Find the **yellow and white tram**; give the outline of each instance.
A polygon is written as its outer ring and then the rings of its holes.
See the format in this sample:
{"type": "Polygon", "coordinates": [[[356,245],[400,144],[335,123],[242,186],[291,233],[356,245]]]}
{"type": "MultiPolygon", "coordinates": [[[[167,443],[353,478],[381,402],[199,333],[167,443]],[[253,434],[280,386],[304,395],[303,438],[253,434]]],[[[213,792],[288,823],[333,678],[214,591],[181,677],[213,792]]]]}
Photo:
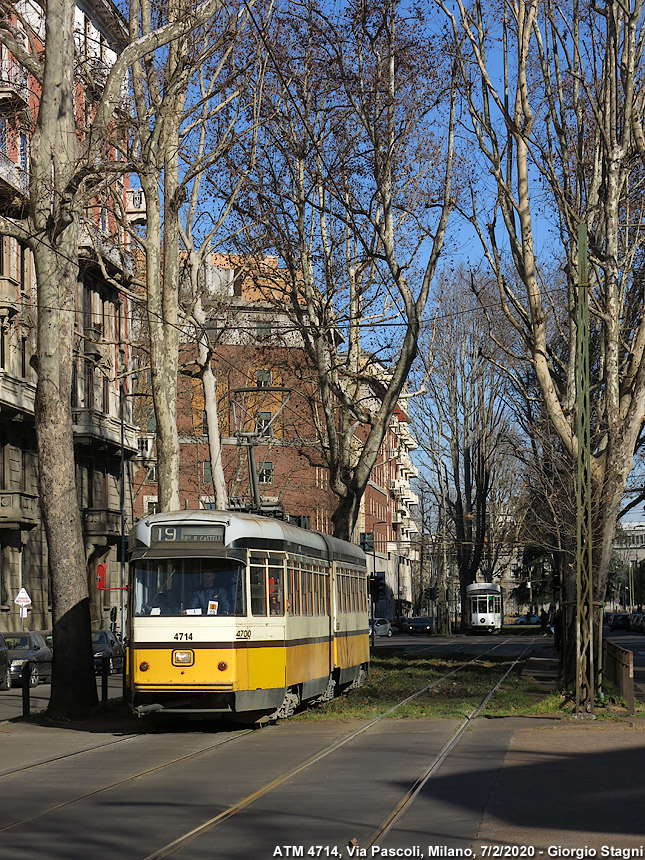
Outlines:
{"type": "Polygon", "coordinates": [[[157,712],[242,714],[248,719],[289,716],[299,702],[327,701],[348,687],[362,685],[369,663],[368,602],[365,554],[358,546],[277,520],[250,514],[221,511],[200,510],[154,514],[141,519],[130,532],[129,557],[128,685],[132,709],[141,714],[157,712]]]}

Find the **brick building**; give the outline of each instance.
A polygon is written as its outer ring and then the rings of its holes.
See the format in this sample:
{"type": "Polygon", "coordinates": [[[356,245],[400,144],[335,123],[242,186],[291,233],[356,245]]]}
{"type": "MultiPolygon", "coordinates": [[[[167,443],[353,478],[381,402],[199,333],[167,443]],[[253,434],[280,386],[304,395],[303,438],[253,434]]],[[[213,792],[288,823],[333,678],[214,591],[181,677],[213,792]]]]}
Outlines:
{"type": "MultiPolygon", "coordinates": [[[[294,520],[322,532],[331,533],[331,518],[336,498],[329,487],[329,475],[312,416],[316,407],[316,378],[299,336],[287,313],[266,298],[262,275],[244,275],[227,258],[215,258],[204,274],[214,308],[209,318],[211,341],[217,344],[213,365],[216,377],[223,466],[231,507],[246,505],[252,500],[246,443],[249,434],[261,433],[253,448],[261,500],[267,510],[278,509],[294,520]]],[[[375,537],[374,550],[368,553],[369,564],[386,577],[386,597],[376,610],[389,616],[409,612],[418,553],[415,538],[417,528],[409,508],[418,501],[410,486],[410,479],[418,474],[409,453],[417,447],[404,411],[398,408],[390,423],[363,500],[353,540],[358,543],[361,532],[372,532],[375,537]]],[[[194,509],[214,504],[202,384],[191,363],[192,345],[184,342],[182,358],[187,372],[179,380],[178,421],[181,449],[180,494],[183,506],[194,509]]],[[[154,422],[151,405],[142,438],[142,468],[134,475],[134,517],[156,510],[157,490],[154,457],[154,422]]],[[[266,261],[275,274],[277,262],[266,261]]]]}

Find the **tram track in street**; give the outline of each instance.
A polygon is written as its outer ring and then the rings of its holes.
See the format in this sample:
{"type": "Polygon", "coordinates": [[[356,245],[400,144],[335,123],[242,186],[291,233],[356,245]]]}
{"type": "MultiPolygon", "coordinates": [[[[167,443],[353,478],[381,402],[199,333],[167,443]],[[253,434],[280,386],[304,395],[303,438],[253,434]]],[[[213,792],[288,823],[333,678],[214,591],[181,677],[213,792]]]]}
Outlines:
{"type": "MultiPolygon", "coordinates": [[[[280,787],[312,768],[378,724],[402,706],[439,685],[466,667],[476,663],[512,640],[510,636],[474,657],[460,664],[400,701],[360,727],[340,737],[310,757],[231,804],[217,814],[147,855],[142,860],[161,860],[222,824],[280,787]]],[[[162,762],[96,788],[61,801],[0,827],[1,834],[28,823],[32,825],[39,819],[102,794],[120,789],[128,784],[213,752],[217,748],[241,739],[248,734],[255,734],[255,730],[249,729],[204,747],[162,762]]],[[[396,808],[373,837],[374,842],[385,834],[397,817],[413,802],[415,794],[440,766],[496,690],[529,649],[530,644],[489,691],[480,704],[423,772],[396,808]]],[[[132,742],[147,736],[137,735],[55,758],[3,774],[2,777],[15,776],[88,753],[96,752],[128,741],[132,742]]]]}
{"type": "MultiPolygon", "coordinates": [[[[477,662],[501,646],[512,640],[496,643],[493,647],[444,674],[439,678],[394,705],[358,729],[339,739],[315,755],[296,767],[291,769],[208,820],[159,849],[145,856],[142,860],[160,860],[171,855],[201,836],[207,833],[312,767],[385,719],[402,706],[440,684],[466,667],[477,662]]],[[[373,836],[370,845],[375,843],[389,830],[396,820],[409,806],[418,792],[443,762],[507,676],[532,647],[532,642],[487,692],[480,703],[470,716],[466,718],[458,730],[417,780],[401,801],[373,836]]]]}
{"type": "MultiPolygon", "coordinates": [[[[129,783],[209,752],[255,731],[254,729],[246,729],[238,732],[231,737],[220,739],[216,742],[205,747],[175,758],[108,784],[86,793],[51,806],[34,814],[0,827],[0,834],[16,827],[30,823],[44,816],[107,791],[117,789],[129,783]]],[[[84,750],[58,757],[6,773],[2,777],[21,775],[33,770],[91,752],[96,752],[126,741],[132,741],[147,736],[140,734],[129,738],[121,739],[84,750]]]]}
{"type": "Polygon", "coordinates": [[[445,745],[440,752],[429,764],[401,800],[391,811],[365,845],[360,846],[368,849],[377,844],[393,827],[409,807],[427,782],[437,771],[465,733],[483,710],[490,699],[519,662],[520,662],[533,645],[528,645],[501,677],[486,694],[445,745]]]}

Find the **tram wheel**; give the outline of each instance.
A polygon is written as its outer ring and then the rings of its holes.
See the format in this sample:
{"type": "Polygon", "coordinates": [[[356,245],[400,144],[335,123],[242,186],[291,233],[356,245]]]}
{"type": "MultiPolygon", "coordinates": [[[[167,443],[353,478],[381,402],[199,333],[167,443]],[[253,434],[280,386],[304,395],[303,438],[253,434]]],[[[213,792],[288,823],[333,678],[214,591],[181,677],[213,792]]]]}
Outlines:
{"type": "Polygon", "coordinates": [[[290,687],[285,691],[285,696],[281,705],[275,712],[270,715],[269,719],[272,720],[284,719],[293,715],[300,702],[300,696],[296,689],[290,687]]]}

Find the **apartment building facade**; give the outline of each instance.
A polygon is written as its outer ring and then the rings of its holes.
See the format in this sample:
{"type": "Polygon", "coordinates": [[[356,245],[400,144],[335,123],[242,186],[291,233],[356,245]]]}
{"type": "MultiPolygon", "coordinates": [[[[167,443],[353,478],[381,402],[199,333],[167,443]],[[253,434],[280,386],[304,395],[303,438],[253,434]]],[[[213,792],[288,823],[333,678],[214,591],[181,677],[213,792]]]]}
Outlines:
{"type": "MultiPolygon", "coordinates": [[[[0,237],[0,629],[44,629],[51,625],[50,576],[45,535],[40,513],[34,411],[37,376],[37,285],[24,212],[29,186],[29,152],[31,132],[38,113],[38,86],[4,47],[0,51],[0,212],[25,230],[25,241],[6,235],[0,237]],[[32,600],[27,619],[21,618],[15,598],[23,587],[32,600]]],[[[129,255],[124,252],[123,233],[105,206],[90,205],[82,233],[76,303],[76,335],[71,400],[73,419],[78,497],[82,518],[93,625],[104,627],[113,606],[121,607],[122,592],[97,589],[96,572],[99,563],[105,566],[104,586],[120,588],[121,570],[118,554],[125,528],[122,498],[128,496],[126,463],[137,451],[137,431],[131,421],[128,339],[132,307],[126,291],[115,286],[115,281],[125,285],[132,272],[129,255]]],[[[77,5],[75,23],[79,70],[90,68],[92,85],[87,86],[88,74],[80,74],[75,96],[78,115],[91,116],[92,105],[120,48],[121,21],[112,3],[92,1],[77,5]]],[[[45,27],[40,6],[25,4],[24,20],[29,21],[37,45],[45,27]]],[[[117,189],[128,199],[127,177],[118,181],[117,189]]]]}

